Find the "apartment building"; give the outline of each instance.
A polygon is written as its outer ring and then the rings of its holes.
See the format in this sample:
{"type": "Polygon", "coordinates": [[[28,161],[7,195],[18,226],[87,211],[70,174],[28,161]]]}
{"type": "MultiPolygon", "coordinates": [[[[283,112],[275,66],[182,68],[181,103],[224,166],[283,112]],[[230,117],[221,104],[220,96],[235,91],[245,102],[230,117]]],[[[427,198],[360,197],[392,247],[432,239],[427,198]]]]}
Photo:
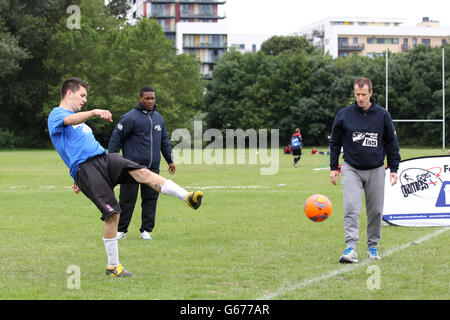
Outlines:
{"type": "Polygon", "coordinates": [[[219,57],[226,51],[228,46],[227,36],[227,28],[223,26],[219,26],[218,21],[225,19],[225,15],[219,13],[219,6],[226,3],[227,0],[134,0],[131,8],[128,13],[128,19],[133,22],[143,18],[153,18],[161,25],[168,39],[174,41],[174,45],[177,49],[179,53],[193,54],[202,62],[200,73],[205,78],[210,78],[212,73],[213,68],[219,57]],[[194,25],[189,27],[189,23],[194,25]]]}
{"type": "Polygon", "coordinates": [[[175,45],[178,52],[193,55],[201,62],[200,73],[204,79],[211,79],[214,67],[220,57],[227,51],[228,45],[228,29],[227,25],[215,23],[211,24],[207,24],[199,22],[178,22],[176,25],[176,38],[175,45]],[[208,28],[204,28],[206,24],[208,28]]]}
{"type": "Polygon", "coordinates": [[[431,20],[426,17],[414,27],[404,27],[405,20],[392,18],[366,18],[344,17],[330,17],[300,28],[299,35],[305,37],[315,46],[323,49],[324,53],[329,53],[332,57],[344,56],[348,56],[352,54],[371,56],[383,55],[387,49],[394,53],[408,51],[416,45],[421,44],[428,46],[439,46],[450,41],[450,28],[441,28],[439,22],[431,20]]]}
{"type": "Polygon", "coordinates": [[[241,53],[254,53],[260,50],[263,43],[269,39],[273,35],[261,34],[229,34],[229,39],[230,47],[241,53]]]}

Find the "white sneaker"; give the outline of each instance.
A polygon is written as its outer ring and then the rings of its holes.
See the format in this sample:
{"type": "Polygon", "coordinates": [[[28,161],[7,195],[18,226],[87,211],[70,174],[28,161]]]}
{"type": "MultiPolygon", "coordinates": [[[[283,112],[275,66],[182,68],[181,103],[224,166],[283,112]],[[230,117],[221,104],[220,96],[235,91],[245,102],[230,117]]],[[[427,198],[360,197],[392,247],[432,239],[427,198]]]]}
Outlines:
{"type": "Polygon", "coordinates": [[[339,262],[342,263],[358,263],[358,258],[357,253],[354,248],[350,247],[346,249],[345,248],[344,253],[340,258],[339,262]]]}
{"type": "Polygon", "coordinates": [[[151,234],[149,232],[145,231],[141,233],[141,238],[145,240],[152,240],[151,234]]]}
{"type": "Polygon", "coordinates": [[[117,239],[126,239],[126,232],[117,232],[117,239]]]}

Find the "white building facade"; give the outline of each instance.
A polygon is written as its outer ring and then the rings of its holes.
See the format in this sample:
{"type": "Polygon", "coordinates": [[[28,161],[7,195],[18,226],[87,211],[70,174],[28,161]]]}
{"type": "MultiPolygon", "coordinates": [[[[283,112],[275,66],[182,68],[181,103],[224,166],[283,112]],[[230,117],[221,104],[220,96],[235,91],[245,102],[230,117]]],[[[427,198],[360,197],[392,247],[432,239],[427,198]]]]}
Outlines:
{"type": "Polygon", "coordinates": [[[329,53],[332,57],[347,56],[355,53],[359,55],[372,56],[381,55],[388,49],[393,53],[407,51],[419,43],[428,46],[440,46],[450,40],[450,28],[441,28],[439,22],[431,21],[425,17],[422,22],[417,24],[416,27],[406,27],[400,26],[406,21],[403,19],[383,18],[330,17],[303,27],[299,29],[299,35],[305,37],[315,46],[323,49],[324,53],[329,53]]]}

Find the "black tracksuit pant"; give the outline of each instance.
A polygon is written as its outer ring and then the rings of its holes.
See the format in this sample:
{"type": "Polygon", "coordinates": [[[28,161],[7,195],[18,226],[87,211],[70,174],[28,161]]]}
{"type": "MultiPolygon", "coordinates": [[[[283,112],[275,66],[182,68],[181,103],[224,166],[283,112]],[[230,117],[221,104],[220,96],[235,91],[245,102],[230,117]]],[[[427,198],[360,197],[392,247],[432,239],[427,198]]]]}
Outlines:
{"type": "MultiPolygon", "coordinates": [[[[142,208],[140,232],[146,231],[151,233],[155,225],[155,221],[157,202],[159,195],[159,193],[148,186],[144,184],[120,184],[120,191],[119,202],[121,210],[120,218],[118,228],[118,232],[127,232],[129,224],[130,224],[137,199],[139,187],[141,187],[141,208],[142,208]]],[[[151,171],[159,174],[159,169],[150,168],[151,171]]]]}

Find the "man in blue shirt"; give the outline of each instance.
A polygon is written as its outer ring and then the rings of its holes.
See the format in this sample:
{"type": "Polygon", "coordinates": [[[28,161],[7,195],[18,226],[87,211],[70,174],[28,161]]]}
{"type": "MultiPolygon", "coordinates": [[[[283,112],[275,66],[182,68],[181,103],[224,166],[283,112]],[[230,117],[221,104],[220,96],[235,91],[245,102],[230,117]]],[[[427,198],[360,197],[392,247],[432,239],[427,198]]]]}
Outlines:
{"type": "Polygon", "coordinates": [[[63,83],[61,89],[61,100],[60,105],[52,110],[48,118],[48,127],[50,136],[55,148],[69,169],[74,182],[72,189],[77,193],[83,192],[97,207],[101,212],[101,218],[104,222],[103,238],[108,260],[106,275],[121,277],[130,277],[135,275],[125,270],[119,262],[117,231],[121,210],[114,193],[114,188],[117,184],[128,183],[142,183],[147,185],[158,192],[174,196],[186,202],[191,208],[196,209],[200,207],[203,195],[201,191],[188,192],[172,181],[150,171],[144,166],[123,158],[120,154],[108,154],[95,138],[91,130],[84,122],[93,117],[97,116],[106,121],[113,122],[111,113],[107,110],[97,109],[81,112],[82,108],[87,101],[88,84],[77,78],[70,78],[63,83]]]}

